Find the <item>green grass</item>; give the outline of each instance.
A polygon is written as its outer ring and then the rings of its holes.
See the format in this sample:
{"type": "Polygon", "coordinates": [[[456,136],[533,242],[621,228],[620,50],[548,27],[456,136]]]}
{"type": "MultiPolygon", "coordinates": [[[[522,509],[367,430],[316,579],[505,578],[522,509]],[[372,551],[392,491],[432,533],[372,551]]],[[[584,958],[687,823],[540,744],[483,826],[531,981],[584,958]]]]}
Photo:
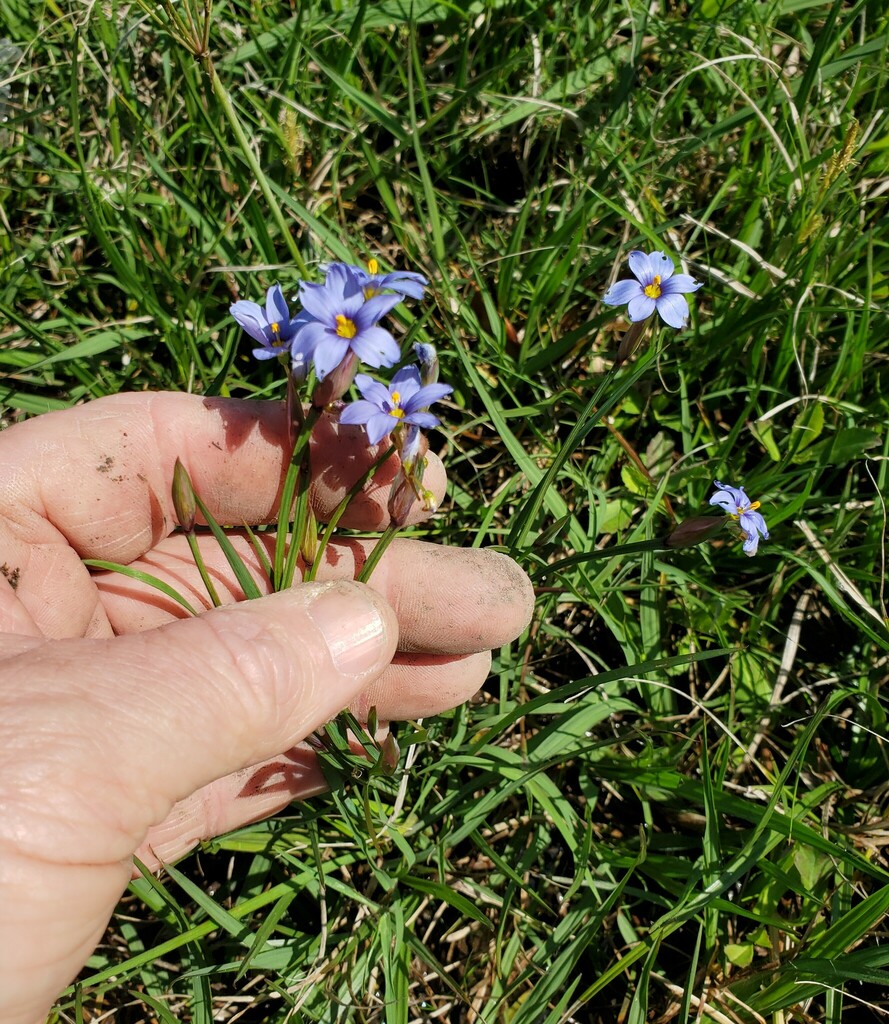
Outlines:
{"type": "Polygon", "coordinates": [[[168,388],[262,398],[282,393],[271,368],[254,364],[226,309],[280,279],[288,294],[326,258],[366,258],[428,273],[435,284],[427,301],[397,315],[407,337],[435,341],[456,394],[436,443],[450,468],[450,500],[425,534],[448,545],[503,545],[534,575],[539,600],[530,632],[496,655],[482,698],[400,737],[412,770],[366,793],[378,840],[369,842],[362,789],[339,792],[218,840],[162,877],[134,882],[108,935],[59,1012],[115,1010],[115,1021],[479,1021],[502,1024],[879,1020],[889,1008],[883,917],[889,907],[889,866],[885,860],[887,621],[887,227],[883,211],[889,164],[885,108],[889,18],[880,3],[711,1],[674,5],[563,2],[217,3],[208,38],[215,78],[157,6],[0,3],[5,117],[0,138],[0,397],[4,422],[117,391],[168,388]],[[601,297],[631,247],[663,248],[703,282],[687,332],[660,331],[651,350],[606,380],[620,331],[601,297]],[[762,503],[773,537],[751,561],[729,539],[673,552],[654,544],[678,520],[705,513],[715,477],[741,483],[762,503]],[[573,429],[597,394],[598,418],[573,429]]]}

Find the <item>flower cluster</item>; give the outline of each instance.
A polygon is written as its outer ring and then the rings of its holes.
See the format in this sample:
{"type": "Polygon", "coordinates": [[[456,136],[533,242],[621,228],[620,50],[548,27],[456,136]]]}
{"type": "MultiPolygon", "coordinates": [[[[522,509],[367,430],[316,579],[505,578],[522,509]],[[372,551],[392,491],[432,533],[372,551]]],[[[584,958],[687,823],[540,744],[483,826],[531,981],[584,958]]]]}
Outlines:
{"type": "MultiPolygon", "coordinates": [[[[305,379],[312,364],[320,382],[348,362],[356,369],[359,361],[375,368],[392,366],[400,360],[400,348],[389,331],[379,326],[379,321],[406,296],[421,298],[428,281],[422,274],[403,271],[379,275],[376,260],[370,262],[368,270],[346,263],[325,264],[325,281],[321,284],[301,282],[298,298],[302,308],[293,318],[279,284],[268,288],[265,307],[251,301],[238,301],[230,307],[231,314],[248,335],[260,344],[252,352],[259,359],[281,358],[290,360],[292,372],[299,382],[305,379]]],[[[341,396],[352,380],[349,376],[339,393],[327,396],[327,402],[341,396]]]]}
{"type": "Polygon", "coordinates": [[[313,366],[317,381],[311,403],[318,409],[342,397],[353,381],[363,397],[342,407],[340,423],[365,426],[369,444],[376,445],[392,434],[402,464],[392,490],[390,508],[393,524],[402,522],[415,498],[421,500],[428,511],[434,509],[434,498],[422,485],[427,444],[420,430],[439,426],[439,420],[428,408],[454,391],[450,385],[438,383],[438,359],[433,345],[419,344],[414,346],[419,364],[401,368],[387,385],[357,370],[362,362],[373,368],[390,367],[401,361],[401,349],[390,332],[378,324],[405,296],[421,299],[428,282],[423,275],[403,270],[382,274],[375,259],[369,262],[367,269],[344,263],[323,264],[325,279],[322,284],[301,282],[298,298],[302,309],[292,318],[279,284],[268,289],[265,307],[244,300],[231,305],[232,316],[251,338],[260,343],[252,352],[259,359],[277,358],[290,362],[291,380],[302,384],[313,366]]]}
{"type": "MultiPolygon", "coordinates": [[[[392,434],[402,462],[389,504],[393,523],[402,520],[415,497],[427,504],[432,500],[421,484],[427,444],[422,432],[440,423],[429,407],[452,392],[450,385],[438,383],[438,362],[432,345],[414,345],[419,365],[402,367],[387,385],[358,370],[360,362],[373,368],[392,367],[401,360],[400,346],[380,321],[406,297],[421,299],[429,281],[421,274],[405,271],[381,272],[376,260],[370,260],[366,268],[339,262],[323,263],[324,283],[299,282],[299,309],[293,317],[278,283],[268,289],[265,306],[242,300],[230,306],[233,318],[258,345],[252,352],[259,359],[277,358],[290,364],[291,380],[301,384],[313,368],[317,382],[311,399],[317,410],[342,397],[354,381],[362,398],[341,407],[340,422],[365,427],[369,443],[375,446],[392,434]]],[[[616,281],[601,299],[607,306],[625,305],[632,325],[619,349],[616,366],[632,353],[654,312],[668,325],[679,330],[687,325],[690,310],[685,295],[697,291],[702,285],[687,274],[675,273],[675,263],[662,251],[647,253],[634,249],[627,258],[633,277],[616,281]]],[[[726,518],[699,517],[680,523],[667,540],[674,547],[696,544],[726,525],[743,541],[743,551],[752,557],[769,533],[758,502],[751,502],[744,490],[716,481],[717,490],[709,502],[724,509],[726,518]]]]}

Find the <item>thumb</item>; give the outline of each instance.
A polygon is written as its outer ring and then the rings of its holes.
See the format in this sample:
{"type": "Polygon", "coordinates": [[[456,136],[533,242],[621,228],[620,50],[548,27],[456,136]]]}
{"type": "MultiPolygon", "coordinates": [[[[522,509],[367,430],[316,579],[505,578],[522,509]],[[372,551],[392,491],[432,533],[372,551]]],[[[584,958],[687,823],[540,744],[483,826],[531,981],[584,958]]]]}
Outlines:
{"type": "Polygon", "coordinates": [[[380,596],[360,583],[341,581],[330,584],[309,584],[251,601],[216,609],[195,618],[173,622],[152,631],[105,640],[50,641],[0,663],[0,768],[14,794],[16,773],[30,794],[39,779],[46,791],[40,820],[16,835],[20,853],[46,857],[64,831],[66,859],[97,864],[130,857],[150,826],[163,819],[173,804],[209,782],[283,752],[333,717],[390,664],[398,638],[394,613],[380,596]]]}
{"type": "Polygon", "coordinates": [[[296,743],[344,707],[391,662],[398,628],[392,610],[370,589],[353,582],[306,586],[165,625],[157,630],[105,640],[40,641],[36,638],[6,637],[0,657],[0,935],[0,1019],[15,1024],[42,1019],[54,996],[85,962],[99,940],[130,873],[131,857],[151,825],[162,820],[176,801],[213,780],[270,757],[296,743]]]}

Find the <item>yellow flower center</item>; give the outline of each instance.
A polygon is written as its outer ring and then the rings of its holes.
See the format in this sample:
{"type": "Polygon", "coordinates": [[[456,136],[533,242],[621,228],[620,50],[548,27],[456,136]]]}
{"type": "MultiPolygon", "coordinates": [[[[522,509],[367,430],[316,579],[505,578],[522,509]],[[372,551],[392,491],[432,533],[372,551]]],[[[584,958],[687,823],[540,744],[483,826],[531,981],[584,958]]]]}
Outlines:
{"type": "MultiPolygon", "coordinates": [[[[369,274],[375,277],[379,272],[379,263],[374,257],[367,260],[367,266],[369,274]]],[[[363,293],[366,301],[382,293],[379,289],[373,286],[365,286],[363,293]]]]}
{"type": "Polygon", "coordinates": [[[737,513],[729,513],[732,518],[736,520],[740,520],[740,515],[748,512],[758,510],[761,506],[761,504],[758,500],[745,507],[737,507],[737,513]]]}
{"type": "Polygon", "coordinates": [[[337,335],[343,338],[350,339],[354,338],[357,333],[357,326],[352,320],[341,314],[336,315],[336,331],[337,335]]]}
{"type": "Polygon", "coordinates": [[[655,275],[652,281],[652,283],[644,287],[644,294],[651,299],[656,299],[660,297],[662,293],[661,286],[661,275],[655,275]]]}
{"type": "Polygon", "coordinates": [[[389,412],[390,415],[400,420],[405,414],[404,410],[400,408],[400,404],[401,398],[400,393],[396,391],[391,394],[391,399],[394,407],[389,412]]]}
{"type": "Polygon", "coordinates": [[[272,341],[272,347],[280,347],[284,342],[281,334],[279,322],[271,322],[269,326],[273,336],[272,341]]]}

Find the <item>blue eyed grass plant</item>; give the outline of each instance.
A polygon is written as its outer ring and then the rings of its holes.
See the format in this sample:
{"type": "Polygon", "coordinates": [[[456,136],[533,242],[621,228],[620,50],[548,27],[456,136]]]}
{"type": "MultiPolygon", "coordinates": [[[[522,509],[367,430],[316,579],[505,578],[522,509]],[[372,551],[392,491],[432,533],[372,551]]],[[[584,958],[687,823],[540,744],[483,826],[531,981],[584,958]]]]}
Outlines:
{"type": "MultiPolygon", "coordinates": [[[[312,581],[336,526],[352,499],[391,455],[400,454],[400,468],[392,489],[392,508],[399,507],[355,578],[367,583],[384,552],[404,525],[410,507],[428,494],[422,483],[425,462],[420,453],[422,430],[439,426],[439,419],[427,410],[431,404],[449,395],[454,388],[437,382],[438,362],[434,347],[426,343],[417,350],[425,379],[416,365],[397,370],[389,387],[356,370],[363,361],[373,367],[392,366],[402,355],[391,333],[378,322],[408,295],[421,298],[428,281],[417,273],[402,271],[380,274],[376,259],[366,269],[345,263],[328,263],[323,284],[301,282],[299,297],[302,309],[292,318],[279,284],[269,287],[265,307],[244,299],[230,306],[231,316],[260,347],[252,351],[259,360],[276,359],[285,370],[288,420],[293,448],[284,478],[268,586],[274,592],[293,586],[300,555],[304,564],[302,580],[312,581]],[[331,409],[341,424],[363,426],[371,448],[394,433],[397,441],[368,467],[334,511],[320,539],[309,503],[309,449],[312,432],[325,409],[331,409]],[[363,397],[342,407],[341,399],[354,380],[363,397]],[[395,500],[407,481],[411,484],[407,501],[395,500]]],[[[362,779],[370,772],[391,776],[398,747],[391,735],[381,744],[347,710],[314,737],[313,744],[330,785],[342,785],[345,778],[362,779]],[[358,743],[365,753],[356,755],[349,743],[358,743]]],[[[214,607],[220,603],[194,535],[195,513],[198,509],[219,544],[247,600],[261,595],[248,569],[193,488],[183,466],[177,461],[173,483],[174,505],[197,566],[214,607]]]]}

